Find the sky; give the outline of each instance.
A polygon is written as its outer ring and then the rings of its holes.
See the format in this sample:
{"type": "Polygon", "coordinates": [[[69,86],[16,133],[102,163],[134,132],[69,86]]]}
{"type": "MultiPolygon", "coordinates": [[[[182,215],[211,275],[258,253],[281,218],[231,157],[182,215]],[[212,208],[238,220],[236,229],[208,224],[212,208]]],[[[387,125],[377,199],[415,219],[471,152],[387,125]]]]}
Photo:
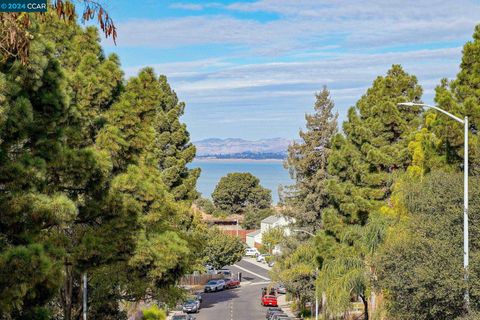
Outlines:
{"type": "Polygon", "coordinates": [[[424,90],[423,102],[433,103],[434,89],[442,78],[454,78],[459,69],[462,46],[471,39],[475,25],[479,23],[480,1],[394,0],[289,0],[213,1],[116,0],[103,3],[115,21],[119,33],[116,47],[110,40],[103,40],[105,52],[119,54],[126,77],[134,76],[142,67],[151,66],[160,74],[165,74],[181,100],[186,102],[186,112],[182,119],[186,123],[193,141],[214,137],[225,138],[232,137],[253,140],[277,137],[293,139],[298,137],[298,132],[304,125],[304,114],[312,111],[315,93],[325,85],[330,89],[341,122],[345,119],[347,110],[363,95],[376,77],[385,74],[392,64],[401,64],[407,72],[416,75],[424,90]]]}

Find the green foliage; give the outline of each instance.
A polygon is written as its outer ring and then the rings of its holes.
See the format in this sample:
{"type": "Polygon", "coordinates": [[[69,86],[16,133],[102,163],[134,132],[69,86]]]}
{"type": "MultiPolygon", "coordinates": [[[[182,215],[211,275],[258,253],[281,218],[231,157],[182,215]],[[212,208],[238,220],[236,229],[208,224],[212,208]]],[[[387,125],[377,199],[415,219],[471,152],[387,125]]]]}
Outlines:
{"type": "Polygon", "coordinates": [[[242,212],[249,206],[260,209],[268,208],[271,204],[271,191],[262,187],[258,178],[249,173],[230,173],[226,176],[221,178],[212,195],[213,202],[217,208],[232,213],[237,213],[242,212]]]}
{"type": "Polygon", "coordinates": [[[330,156],[328,169],[333,178],[328,183],[328,191],[339,214],[347,223],[358,224],[364,224],[368,217],[369,212],[380,207],[391,194],[396,171],[405,170],[410,162],[408,148],[408,138],[418,127],[420,120],[419,116],[420,109],[413,107],[398,107],[397,103],[407,100],[416,101],[420,98],[422,91],[415,76],[407,75],[400,66],[394,65],[388,72],[386,76],[377,78],[364,96],[357,102],[356,107],[349,110],[348,119],[344,124],[345,136],[337,135],[333,140],[333,150],[330,156]]]}
{"type": "Polygon", "coordinates": [[[285,249],[285,247],[282,242],[282,256],[277,261],[271,273],[274,278],[273,279],[284,284],[289,293],[291,293],[300,306],[304,306],[307,301],[314,301],[315,294],[315,276],[316,262],[315,257],[316,255],[314,242],[310,241],[307,241],[302,243],[296,243],[292,250],[285,249]]]}
{"type": "Polygon", "coordinates": [[[142,310],[143,315],[142,319],[145,320],[165,320],[166,318],[166,312],[154,305],[150,307],[142,310]]]}
{"type": "Polygon", "coordinates": [[[216,210],[215,206],[211,200],[206,198],[200,197],[194,201],[194,203],[199,209],[207,214],[214,214],[216,210]]]}
{"type": "MultiPolygon", "coordinates": [[[[442,172],[433,172],[419,185],[411,186],[404,195],[407,207],[411,214],[409,219],[390,233],[389,238],[379,257],[379,279],[381,287],[384,288],[389,302],[388,306],[393,319],[452,319],[465,315],[463,294],[465,289],[463,274],[463,224],[462,191],[463,181],[461,175],[442,172]]],[[[480,305],[477,301],[480,293],[479,270],[478,266],[480,244],[479,240],[480,230],[478,222],[480,209],[479,190],[473,189],[470,198],[469,217],[470,223],[470,246],[471,264],[469,285],[472,311],[479,311],[480,305]]],[[[472,179],[472,185],[478,184],[478,179],[472,179]]]]}
{"type": "Polygon", "coordinates": [[[322,91],[316,94],[316,99],[314,107],[315,113],[306,115],[306,131],[300,131],[301,142],[295,142],[289,146],[287,158],[284,165],[289,170],[291,175],[296,181],[295,185],[287,189],[283,197],[289,210],[286,213],[294,218],[298,226],[312,232],[319,229],[321,225],[321,212],[324,207],[328,205],[328,195],[326,191],[325,181],[327,177],[327,162],[331,149],[331,138],[337,131],[337,114],[333,114],[334,104],[330,97],[330,93],[325,86],[322,91]]]}
{"type": "Polygon", "coordinates": [[[394,65],[388,72],[386,76],[377,78],[367,92],[348,113],[348,120],[343,124],[345,135],[337,134],[332,141],[332,150],[328,159],[328,172],[330,176],[326,183],[326,190],[329,196],[330,207],[324,210],[322,215],[323,229],[317,240],[317,251],[320,264],[320,283],[327,296],[328,313],[333,314],[348,310],[352,293],[360,297],[365,307],[365,316],[369,316],[368,305],[369,294],[373,291],[376,270],[373,260],[382,241],[388,224],[385,220],[383,205],[392,195],[397,177],[408,167],[410,160],[408,141],[420,123],[419,108],[398,107],[397,103],[405,101],[416,101],[420,98],[422,90],[414,76],[408,75],[399,65],[394,65]]]}
{"type": "Polygon", "coordinates": [[[248,230],[259,229],[262,220],[270,216],[275,214],[275,210],[271,208],[261,209],[257,209],[252,207],[248,207],[245,212],[244,215],[244,219],[242,225],[243,228],[248,230]]]}
{"type": "Polygon", "coordinates": [[[270,254],[274,248],[282,242],[285,236],[285,231],[283,227],[277,226],[279,227],[272,227],[262,234],[262,243],[268,251],[270,254]]]}
{"type": "MultiPolygon", "coordinates": [[[[463,54],[459,72],[455,80],[449,81],[444,78],[436,89],[435,101],[438,107],[450,112],[461,118],[468,116],[469,118],[470,127],[480,129],[480,93],[478,89],[478,84],[480,77],[480,63],[478,59],[480,52],[480,25],[477,25],[474,31],[473,40],[466,43],[463,48],[463,54]]],[[[435,134],[441,141],[438,147],[438,153],[446,158],[447,162],[455,165],[458,169],[463,161],[463,157],[464,129],[462,124],[444,115],[438,115],[432,129],[435,134]]],[[[470,152],[469,156],[470,164],[470,172],[475,175],[480,174],[480,136],[469,133],[469,142],[470,152]]]]}
{"type": "Polygon", "coordinates": [[[122,319],[126,315],[120,311],[119,301],[158,297],[165,301],[177,295],[174,286],[178,278],[196,265],[199,258],[190,249],[200,251],[202,247],[189,207],[196,195],[195,184],[199,171],[185,168],[195,153],[184,124],[179,121],[184,109],[164,77],[157,77],[151,69],[144,70],[124,86],[118,59],[114,54],[106,58],[101,49],[97,32],[94,28],[81,29],[75,22],[68,25],[56,18],[40,21],[32,20],[30,62],[28,67],[15,59],[3,60],[0,64],[0,211],[0,317],[19,319],[44,319],[55,315],[68,320],[78,318],[81,312],[81,274],[86,271],[92,284],[89,293],[92,314],[101,319],[122,319]]]}
{"type": "Polygon", "coordinates": [[[202,255],[204,258],[204,262],[211,265],[216,269],[220,269],[225,266],[232,265],[241,260],[243,256],[245,248],[244,245],[238,237],[225,234],[219,230],[214,228],[206,231],[205,238],[205,246],[202,255]]]}
{"type": "Polygon", "coordinates": [[[27,67],[14,60],[3,61],[0,65],[0,185],[2,191],[0,198],[0,270],[2,285],[0,291],[1,315],[19,318],[44,317],[47,303],[55,296],[62,280],[60,269],[64,254],[63,240],[65,231],[77,219],[79,211],[73,199],[82,193],[77,191],[93,183],[95,171],[86,173],[80,168],[72,168],[71,164],[83,157],[88,167],[89,155],[82,151],[71,149],[67,142],[66,132],[72,128],[70,121],[74,116],[69,106],[66,91],[66,81],[59,62],[55,57],[52,43],[40,35],[31,44],[30,58],[32,65],[27,67]],[[70,189],[73,184],[78,188],[70,189]]]}

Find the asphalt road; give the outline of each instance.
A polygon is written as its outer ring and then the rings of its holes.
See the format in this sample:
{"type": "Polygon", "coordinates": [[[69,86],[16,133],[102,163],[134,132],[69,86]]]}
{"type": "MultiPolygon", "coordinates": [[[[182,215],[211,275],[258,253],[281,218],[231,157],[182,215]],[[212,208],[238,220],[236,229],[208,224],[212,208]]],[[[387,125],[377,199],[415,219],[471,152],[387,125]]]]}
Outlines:
{"type": "Polygon", "coordinates": [[[242,260],[235,266],[227,267],[234,273],[242,272],[242,283],[240,288],[232,289],[214,293],[204,293],[202,305],[199,313],[193,316],[198,320],[256,320],[265,319],[266,308],[260,305],[261,288],[267,286],[269,282],[269,278],[268,271],[254,264],[242,260]]]}

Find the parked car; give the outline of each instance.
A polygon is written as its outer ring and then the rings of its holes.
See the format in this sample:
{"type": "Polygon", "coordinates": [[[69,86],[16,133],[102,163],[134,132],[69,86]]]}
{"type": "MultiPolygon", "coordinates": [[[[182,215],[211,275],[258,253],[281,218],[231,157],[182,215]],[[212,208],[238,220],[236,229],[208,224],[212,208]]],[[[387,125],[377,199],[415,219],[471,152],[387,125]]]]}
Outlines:
{"type": "Polygon", "coordinates": [[[276,289],[277,293],[280,294],[286,294],[287,292],[287,291],[284,285],[283,284],[279,284],[276,289]]]}
{"type": "Polygon", "coordinates": [[[240,281],[236,279],[230,278],[226,278],[224,279],[225,283],[225,287],[228,288],[236,288],[240,286],[240,281]]]}
{"type": "Polygon", "coordinates": [[[213,292],[220,291],[225,289],[225,281],[222,279],[218,280],[211,280],[206,284],[204,288],[204,292],[213,292]]]}
{"type": "Polygon", "coordinates": [[[266,258],[272,255],[268,254],[261,254],[257,256],[256,259],[257,262],[266,262],[266,258]]]}
{"type": "Polygon", "coordinates": [[[228,269],[219,269],[221,270],[217,270],[217,274],[222,274],[226,277],[230,277],[232,276],[232,272],[228,269]]]}
{"type": "Polygon", "coordinates": [[[278,320],[283,319],[281,320],[292,319],[287,316],[289,315],[283,314],[276,314],[272,316],[271,319],[272,320],[278,320]]]}
{"type": "Polygon", "coordinates": [[[182,308],[183,312],[188,313],[198,313],[199,311],[200,305],[200,301],[193,299],[189,299],[183,304],[182,308]]]}
{"type": "Polygon", "coordinates": [[[282,309],[278,307],[271,307],[267,309],[266,318],[268,320],[274,315],[272,314],[279,313],[283,313],[282,309]]]}
{"type": "Polygon", "coordinates": [[[201,293],[199,292],[198,291],[195,295],[195,299],[199,301],[201,303],[203,299],[201,293]]]}
{"type": "Polygon", "coordinates": [[[279,311],[271,313],[268,319],[269,320],[275,319],[273,318],[275,317],[282,316],[289,317],[282,311],[279,311]]]}
{"type": "Polygon", "coordinates": [[[256,248],[252,248],[250,247],[245,250],[245,256],[255,257],[256,256],[260,254],[258,250],[256,248]]]}
{"type": "Polygon", "coordinates": [[[264,295],[261,299],[261,305],[266,306],[270,306],[277,307],[278,305],[277,301],[277,297],[273,295],[264,295]]]}

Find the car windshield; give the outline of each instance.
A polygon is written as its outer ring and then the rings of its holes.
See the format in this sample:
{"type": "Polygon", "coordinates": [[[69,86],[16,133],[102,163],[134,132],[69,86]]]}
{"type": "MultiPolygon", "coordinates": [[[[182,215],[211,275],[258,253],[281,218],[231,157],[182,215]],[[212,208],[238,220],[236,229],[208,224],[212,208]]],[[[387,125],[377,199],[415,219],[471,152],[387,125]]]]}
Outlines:
{"type": "Polygon", "coordinates": [[[186,304],[190,304],[197,303],[193,300],[190,300],[190,299],[185,302],[186,304]]]}
{"type": "Polygon", "coordinates": [[[176,315],[172,317],[172,320],[186,320],[187,318],[186,316],[182,315],[176,315]]]}
{"type": "Polygon", "coordinates": [[[230,281],[233,279],[227,278],[224,279],[225,282],[230,281]]]}
{"type": "Polygon", "coordinates": [[[277,297],[270,295],[266,295],[265,298],[268,299],[274,299],[277,297]]]}
{"type": "Polygon", "coordinates": [[[217,281],[214,281],[212,280],[207,283],[209,285],[213,285],[217,284],[217,281]]]}

